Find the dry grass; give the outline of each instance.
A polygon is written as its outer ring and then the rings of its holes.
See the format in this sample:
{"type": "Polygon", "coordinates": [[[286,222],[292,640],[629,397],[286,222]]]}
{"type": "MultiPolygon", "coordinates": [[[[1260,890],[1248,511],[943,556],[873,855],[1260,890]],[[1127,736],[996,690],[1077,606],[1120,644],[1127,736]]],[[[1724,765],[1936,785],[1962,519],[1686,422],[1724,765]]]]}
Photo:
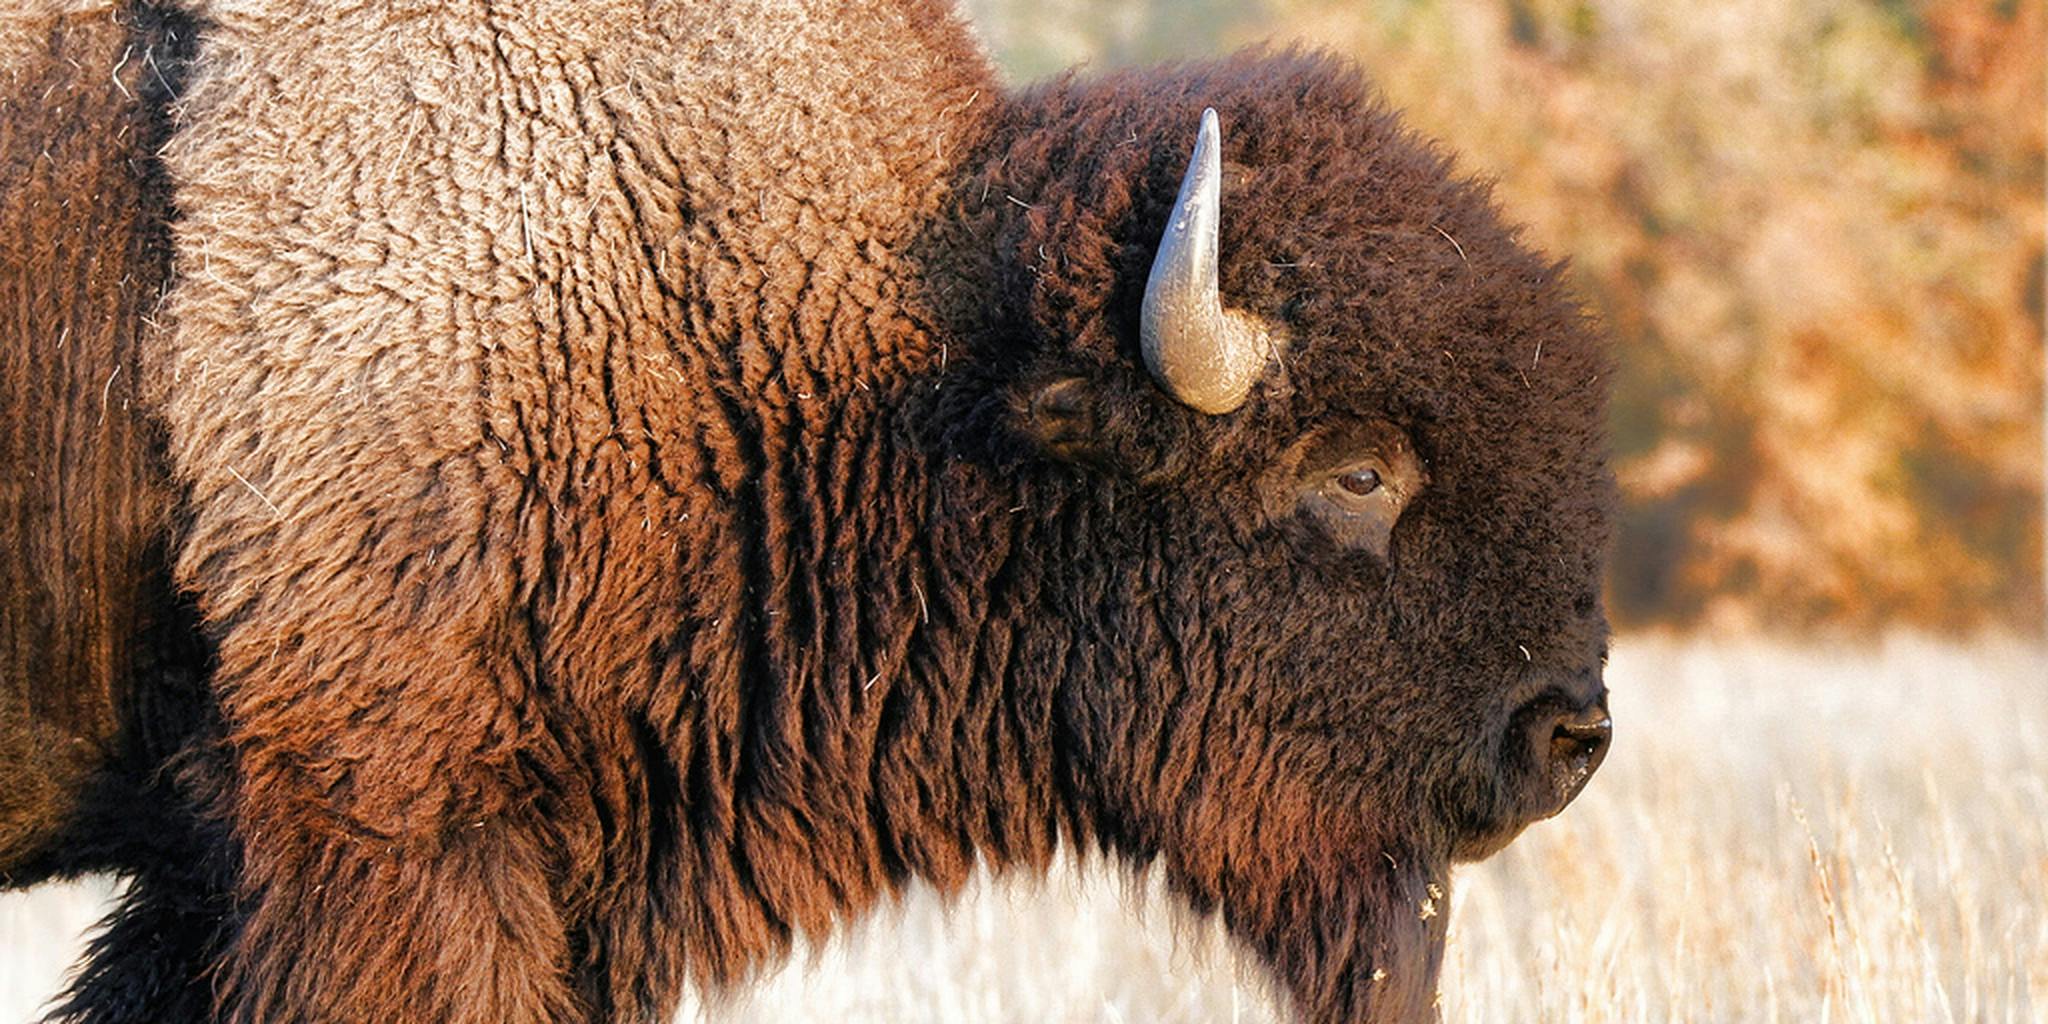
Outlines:
{"type": "MultiPolygon", "coordinates": [[[[1449,1021],[2032,1021],[2048,1018],[2048,658],[2039,647],[2004,641],[1964,646],[1910,638],[1839,649],[1751,642],[1713,645],[1637,637],[1620,646],[1610,673],[1621,737],[1613,757],[1584,798],[1562,818],[1534,830],[1497,859],[1459,872],[1443,1004],[1449,1021]]],[[[1042,887],[981,886],[949,911],[924,892],[803,957],[744,998],[685,1010],[684,1021],[1259,1021],[1276,1019],[1253,971],[1233,964],[1211,927],[1180,918],[1149,884],[1130,885],[1100,867],[1081,873],[1064,869],[1042,887]]],[[[91,885],[0,900],[0,1022],[22,1021],[48,991],[106,888],[91,885]]]]}

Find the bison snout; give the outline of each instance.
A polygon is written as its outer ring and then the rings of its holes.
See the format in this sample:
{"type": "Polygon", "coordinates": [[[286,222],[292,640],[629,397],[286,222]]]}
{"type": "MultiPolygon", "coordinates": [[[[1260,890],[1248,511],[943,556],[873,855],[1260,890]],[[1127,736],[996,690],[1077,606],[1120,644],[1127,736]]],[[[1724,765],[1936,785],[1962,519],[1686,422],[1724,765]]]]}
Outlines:
{"type": "Polygon", "coordinates": [[[1451,854],[1456,861],[1479,860],[1498,851],[1530,824],[1560,813],[1584,788],[1611,746],[1612,722],[1607,709],[1605,689],[1594,682],[1594,696],[1583,702],[1575,701],[1559,687],[1547,688],[1540,697],[1523,704],[1511,717],[1500,746],[1503,761],[1492,792],[1495,798],[1462,821],[1451,854]]]}
{"type": "Polygon", "coordinates": [[[1525,718],[1522,732],[1537,774],[1531,817],[1544,817],[1562,810],[1578,795],[1606,755],[1612,737],[1612,724],[1604,694],[1577,708],[1548,703],[1525,718]]]}

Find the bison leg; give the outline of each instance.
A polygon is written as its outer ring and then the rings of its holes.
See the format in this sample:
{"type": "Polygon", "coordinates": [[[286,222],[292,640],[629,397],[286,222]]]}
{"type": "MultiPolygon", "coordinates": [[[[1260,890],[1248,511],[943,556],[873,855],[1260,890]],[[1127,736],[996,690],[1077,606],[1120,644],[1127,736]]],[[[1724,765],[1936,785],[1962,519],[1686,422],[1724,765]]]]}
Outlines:
{"type": "MultiPolygon", "coordinates": [[[[239,895],[246,913],[222,965],[221,992],[229,1020],[290,1022],[403,1021],[431,1024],[575,1021],[580,1015],[569,992],[569,932],[550,880],[564,878],[546,779],[567,777],[537,699],[526,697],[531,666],[478,653],[521,649],[505,639],[484,578],[510,581],[516,574],[501,568],[468,586],[409,578],[406,555],[351,541],[352,561],[329,576],[314,543],[340,528],[308,518],[305,537],[287,525],[262,523],[211,561],[206,533],[191,540],[184,554],[210,619],[224,626],[215,681],[235,762],[229,814],[243,857],[239,895]],[[239,570],[221,579],[204,570],[219,564],[239,570]]],[[[475,572],[443,562],[424,572],[475,572]]],[[[377,533],[374,518],[349,526],[377,533]]]]}
{"type": "Polygon", "coordinates": [[[162,857],[129,875],[127,890],[91,944],[87,956],[63,998],[48,1019],[51,1024],[203,1024],[214,1019],[214,970],[227,948],[233,925],[231,848],[222,837],[189,833],[168,838],[162,857]]]}
{"type": "MultiPolygon", "coordinates": [[[[210,423],[181,401],[173,401],[173,454],[193,489],[193,514],[177,567],[219,643],[213,683],[234,765],[226,806],[244,860],[238,895],[246,913],[220,970],[220,992],[230,1020],[291,1022],[404,1021],[430,1024],[573,1021],[567,929],[551,892],[547,856],[566,847],[539,809],[572,773],[553,744],[552,703],[541,690],[517,541],[506,528],[517,516],[497,510],[475,481],[482,471],[459,455],[365,450],[357,439],[298,448],[304,457],[267,452],[263,444],[296,445],[279,424],[258,443],[202,445],[210,423]],[[407,494],[405,504],[372,499],[407,494]]],[[[247,430],[261,424],[238,421],[217,426],[247,430]]]]}
{"type": "Polygon", "coordinates": [[[550,894],[545,857],[515,824],[486,824],[451,836],[436,849],[404,849],[348,837],[295,835],[252,852],[248,878],[255,887],[254,909],[227,962],[225,998],[233,1020],[328,1022],[398,1020],[447,1024],[582,1020],[565,982],[566,938],[550,894]]]}

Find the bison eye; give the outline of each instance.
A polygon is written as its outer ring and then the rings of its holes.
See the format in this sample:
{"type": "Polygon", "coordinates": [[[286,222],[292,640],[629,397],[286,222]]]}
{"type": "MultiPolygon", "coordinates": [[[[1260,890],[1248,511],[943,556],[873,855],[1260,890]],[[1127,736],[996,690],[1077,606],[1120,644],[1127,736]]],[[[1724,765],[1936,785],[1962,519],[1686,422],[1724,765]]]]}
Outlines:
{"type": "Polygon", "coordinates": [[[1377,470],[1368,467],[1353,470],[1340,476],[1337,482],[1342,489],[1355,496],[1368,496],[1381,487],[1381,478],[1377,470]]]}
{"type": "Polygon", "coordinates": [[[1399,512],[1403,496],[1390,468],[1379,456],[1375,455],[1328,471],[1319,490],[1325,514],[1334,514],[1341,517],[1381,520],[1388,529],[1399,512]]]}
{"type": "Polygon", "coordinates": [[[1285,451],[1261,482],[1266,510],[1271,517],[1296,517],[1339,546],[1384,557],[1389,555],[1394,529],[1408,507],[1426,487],[1430,478],[1407,431],[1389,421],[1374,419],[1336,419],[1316,427],[1285,451]]]}
{"type": "Polygon", "coordinates": [[[1333,538],[1346,547],[1366,550],[1383,557],[1387,554],[1393,528],[1401,513],[1411,489],[1396,468],[1376,455],[1361,463],[1357,462],[1338,467],[1327,473],[1305,498],[1304,505],[1323,525],[1333,538]]]}

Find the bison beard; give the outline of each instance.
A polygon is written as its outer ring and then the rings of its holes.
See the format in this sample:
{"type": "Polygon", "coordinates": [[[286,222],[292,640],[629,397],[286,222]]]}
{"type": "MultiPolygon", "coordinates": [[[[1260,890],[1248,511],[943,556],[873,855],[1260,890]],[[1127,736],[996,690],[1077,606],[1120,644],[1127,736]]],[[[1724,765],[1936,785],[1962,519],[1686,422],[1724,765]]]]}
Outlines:
{"type": "MultiPolygon", "coordinates": [[[[1218,913],[1314,1021],[1432,1019],[1452,858],[1487,852],[1573,795],[1605,743],[1598,586],[1611,498],[1602,438],[1604,353],[1543,260],[1520,247],[1486,200],[1332,60],[1286,53],[1003,91],[954,14],[935,0],[624,5],[562,1],[406,10],[249,0],[124,10],[58,81],[88,118],[143,126],[62,158],[137,176],[69,207],[5,181],[0,197],[62,229],[89,210],[135,228],[106,242],[129,291],[40,255],[5,268],[7,281],[90,280],[76,301],[31,303],[0,340],[14,358],[64,323],[113,322],[73,363],[10,359],[7,422],[78,442],[108,369],[132,366],[143,400],[116,424],[139,439],[88,485],[141,509],[133,564],[86,602],[112,654],[47,671],[81,714],[16,697],[30,645],[15,636],[0,701],[0,757],[52,793],[20,816],[0,802],[0,869],[12,881],[113,866],[135,880],[58,1015],[63,1021],[596,1021],[652,1018],[674,1005],[686,978],[726,985],[919,877],[954,890],[976,864],[1040,871],[1063,843],[1158,866],[1196,909],[1218,913]],[[1219,322],[1262,346],[1225,386],[1204,391],[1182,349],[1155,380],[1153,338],[1184,346],[1217,331],[1156,323],[1144,298],[1205,108],[1219,110],[1220,265],[1179,275],[1219,292],[1219,322]],[[81,768],[37,753],[54,727],[107,746],[81,768]],[[1391,508],[1377,530],[1329,524],[1391,508]],[[169,282],[160,316],[133,300],[169,282]]],[[[8,491],[10,548],[77,530],[8,491]]]]}

